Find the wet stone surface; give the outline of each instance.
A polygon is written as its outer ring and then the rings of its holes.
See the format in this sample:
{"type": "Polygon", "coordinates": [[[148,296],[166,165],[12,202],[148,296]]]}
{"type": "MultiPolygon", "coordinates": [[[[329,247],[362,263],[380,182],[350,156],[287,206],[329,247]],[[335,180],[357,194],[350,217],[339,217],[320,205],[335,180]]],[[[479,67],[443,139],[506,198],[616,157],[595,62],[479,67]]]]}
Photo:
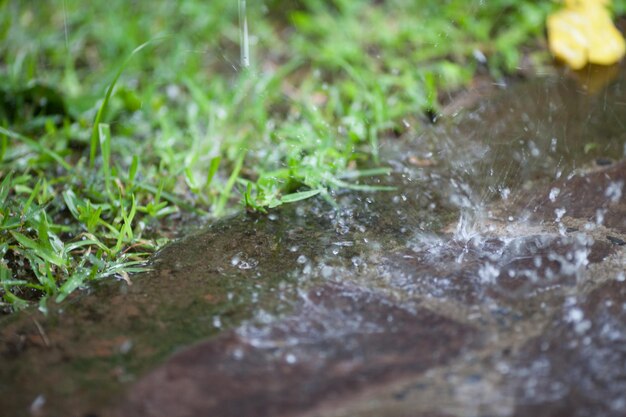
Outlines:
{"type": "MultiPolygon", "coordinates": [[[[624,176],[626,169],[626,160],[618,163],[612,163],[609,167],[584,174],[578,174],[557,182],[552,186],[548,192],[538,198],[531,199],[529,204],[533,216],[540,219],[550,218],[550,215],[574,217],[587,220],[589,225],[600,224],[626,234],[626,219],[623,195],[626,191],[624,176]]],[[[614,243],[619,242],[615,238],[614,243]]]]}
{"type": "Polygon", "coordinates": [[[584,94],[573,82],[561,79],[540,80],[512,88],[465,113],[450,117],[426,132],[386,143],[382,153],[394,172],[387,177],[369,180],[396,186],[394,193],[337,194],[338,210],[315,200],[277,210],[270,216],[243,215],[220,221],[163,249],[154,260],[154,272],[133,278],[133,285],[111,281],[55,307],[47,318],[32,310],[2,319],[0,326],[0,410],[10,416],[229,416],[316,417],[626,416],[626,216],[626,83],[623,76],[595,95],[584,94]]]}
{"type": "Polygon", "coordinates": [[[516,372],[511,381],[522,404],[516,411],[516,415],[523,416],[531,415],[546,416],[624,415],[626,411],[626,380],[625,376],[626,358],[626,285],[619,281],[611,281],[583,296],[566,297],[560,309],[560,317],[549,324],[543,334],[524,345],[512,364],[516,372]]]}
{"type": "Polygon", "coordinates": [[[476,329],[441,316],[412,303],[404,305],[374,292],[343,283],[317,287],[303,295],[298,307],[285,318],[269,325],[265,324],[248,325],[178,354],[134,387],[129,402],[123,409],[122,415],[182,416],[188,415],[253,416],[292,415],[316,408],[320,402],[338,402],[354,393],[443,364],[472,346],[477,338],[476,329]]]}

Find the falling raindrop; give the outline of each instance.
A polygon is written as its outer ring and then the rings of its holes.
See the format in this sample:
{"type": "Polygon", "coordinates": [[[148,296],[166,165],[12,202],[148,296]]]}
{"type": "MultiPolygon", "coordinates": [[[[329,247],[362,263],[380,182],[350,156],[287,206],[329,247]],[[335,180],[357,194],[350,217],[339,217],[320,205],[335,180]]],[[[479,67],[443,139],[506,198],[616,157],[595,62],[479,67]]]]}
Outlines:
{"type": "Polygon", "coordinates": [[[246,69],[250,66],[249,49],[249,45],[248,26],[247,21],[246,0],[239,0],[239,18],[240,40],[240,44],[241,64],[242,68],[246,69]]]}

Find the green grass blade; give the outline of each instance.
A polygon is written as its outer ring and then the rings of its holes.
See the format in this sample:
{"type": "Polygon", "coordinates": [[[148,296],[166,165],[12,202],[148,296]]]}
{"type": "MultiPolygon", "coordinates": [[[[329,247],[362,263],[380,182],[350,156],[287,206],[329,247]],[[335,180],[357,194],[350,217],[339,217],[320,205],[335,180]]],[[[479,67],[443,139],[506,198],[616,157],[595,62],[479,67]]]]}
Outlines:
{"type": "Polygon", "coordinates": [[[313,190],[306,191],[293,193],[282,196],[278,202],[274,202],[270,205],[270,209],[278,206],[281,204],[293,203],[299,201],[311,198],[325,191],[325,189],[321,188],[313,190]]]}
{"type": "Polygon", "coordinates": [[[103,123],[98,123],[98,134],[100,145],[102,161],[102,169],[105,181],[105,185],[106,189],[108,195],[111,196],[111,171],[110,167],[111,159],[111,134],[110,125],[103,123]]]}
{"type": "Polygon", "coordinates": [[[135,180],[138,171],[139,165],[139,159],[137,155],[133,155],[131,164],[129,169],[128,178],[128,186],[132,186],[135,180]]]}
{"type": "Polygon", "coordinates": [[[72,274],[64,283],[59,289],[58,294],[55,300],[58,303],[62,302],[65,298],[75,290],[84,284],[89,276],[89,272],[85,270],[81,270],[72,274]]]}
{"type": "Polygon", "coordinates": [[[218,216],[222,214],[226,205],[231,194],[232,189],[237,181],[238,177],[243,165],[244,159],[245,161],[246,152],[242,152],[239,156],[236,162],[232,172],[230,176],[224,189],[221,194],[217,205],[215,209],[215,215],[218,216]]]}
{"type": "Polygon", "coordinates": [[[209,169],[207,173],[207,176],[205,184],[205,190],[209,188],[211,184],[213,179],[219,168],[219,166],[221,162],[221,158],[222,157],[219,156],[212,158],[209,165],[209,169]]]}
{"type": "Polygon", "coordinates": [[[4,205],[5,203],[11,188],[12,184],[13,173],[12,175],[11,171],[3,180],[1,184],[0,185],[0,205],[4,205]]]}
{"type": "Polygon", "coordinates": [[[69,172],[73,172],[73,167],[66,162],[64,160],[60,155],[53,151],[45,148],[41,144],[34,140],[26,136],[16,132],[10,130],[0,126],[0,133],[19,141],[22,142],[37,153],[46,155],[55,161],[65,169],[69,172]]]}
{"type": "Polygon", "coordinates": [[[25,248],[30,249],[34,255],[57,266],[61,267],[65,266],[65,260],[57,255],[53,250],[42,245],[20,233],[14,231],[10,231],[11,234],[17,242],[25,248]]]}
{"type": "Polygon", "coordinates": [[[62,193],[63,198],[66,205],[66,206],[74,218],[78,220],[80,219],[80,215],[76,205],[76,202],[77,198],[74,192],[73,192],[70,188],[62,193]]]}
{"type": "Polygon", "coordinates": [[[99,130],[99,126],[104,116],[114,89],[117,82],[124,71],[131,61],[133,57],[146,47],[151,44],[162,39],[162,37],[145,42],[134,49],[117,71],[111,83],[107,89],[105,96],[96,114],[93,124],[90,146],[90,165],[91,169],[95,166],[95,162],[98,144],[99,130]]]}
{"type": "MultiPolygon", "coordinates": [[[[161,193],[161,197],[165,200],[175,205],[196,214],[203,215],[207,214],[207,213],[182,199],[177,197],[170,193],[163,191],[161,193]]],[[[155,196],[159,192],[159,188],[147,183],[139,183],[135,185],[139,189],[147,192],[155,196]]]]}
{"type": "Polygon", "coordinates": [[[20,310],[24,309],[28,306],[28,302],[21,298],[13,294],[10,290],[9,286],[4,286],[4,290],[3,295],[4,299],[10,304],[14,310],[20,310]]]}

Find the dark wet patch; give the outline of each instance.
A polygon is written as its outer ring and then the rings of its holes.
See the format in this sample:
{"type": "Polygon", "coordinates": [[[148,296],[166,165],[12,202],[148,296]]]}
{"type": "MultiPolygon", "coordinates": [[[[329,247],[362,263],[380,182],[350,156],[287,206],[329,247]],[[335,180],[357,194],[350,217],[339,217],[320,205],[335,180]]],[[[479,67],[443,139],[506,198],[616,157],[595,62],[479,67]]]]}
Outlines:
{"type": "Polygon", "coordinates": [[[301,299],[294,313],[272,324],[248,326],[177,354],[163,366],[143,379],[131,392],[129,402],[119,413],[123,416],[182,416],[193,415],[246,416],[282,416],[313,409],[321,403],[345,400],[365,388],[371,388],[397,378],[419,373],[436,366],[440,366],[472,345],[477,337],[476,331],[418,306],[403,306],[370,290],[344,285],[327,285],[312,290],[301,299]]]}
{"type": "Polygon", "coordinates": [[[4,410],[16,410],[14,415],[21,415],[40,394],[46,396],[45,409],[52,415],[61,415],[67,408],[79,412],[89,412],[100,408],[151,365],[165,358],[177,349],[235,326],[259,309],[271,314],[279,314],[290,305],[282,301],[290,298],[292,276],[284,272],[294,269],[299,255],[288,250],[295,245],[312,258],[322,251],[313,236],[331,225],[327,216],[311,215],[289,224],[244,216],[214,224],[205,233],[188,237],[178,244],[164,249],[155,262],[155,272],[133,278],[133,285],[111,282],[100,285],[92,293],[78,296],[59,306],[52,305],[53,310],[47,318],[35,312],[5,318],[0,333],[0,353],[3,363],[0,372],[0,402],[4,410]],[[32,373],[34,368],[46,371],[32,373]]]}

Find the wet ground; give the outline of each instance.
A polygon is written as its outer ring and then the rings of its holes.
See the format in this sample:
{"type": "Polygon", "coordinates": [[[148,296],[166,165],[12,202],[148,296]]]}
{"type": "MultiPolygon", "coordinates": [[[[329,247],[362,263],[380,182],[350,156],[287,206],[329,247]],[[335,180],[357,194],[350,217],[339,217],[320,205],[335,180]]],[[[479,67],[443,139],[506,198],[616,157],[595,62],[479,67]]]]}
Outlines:
{"type": "Polygon", "coordinates": [[[381,153],[395,172],[377,181],[397,186],[397,192],[337,195],[338,210],[316,201],[282,208],[266,216],[243,215],[216,223],[165,248],[154,260],[154,272],[133,278],[133,283],[108,282],[59,306],[47,318],[32,310],[2,320],[0,326],[0,411],[6,416],[234,416],[405,417],[518,416],[626,416],[626,74],[619,78],[591,94],[573,80],[554,78],[525,82],[481,102],[477,108],[450,114],[430,130],[385,143],[381,153]]]}

